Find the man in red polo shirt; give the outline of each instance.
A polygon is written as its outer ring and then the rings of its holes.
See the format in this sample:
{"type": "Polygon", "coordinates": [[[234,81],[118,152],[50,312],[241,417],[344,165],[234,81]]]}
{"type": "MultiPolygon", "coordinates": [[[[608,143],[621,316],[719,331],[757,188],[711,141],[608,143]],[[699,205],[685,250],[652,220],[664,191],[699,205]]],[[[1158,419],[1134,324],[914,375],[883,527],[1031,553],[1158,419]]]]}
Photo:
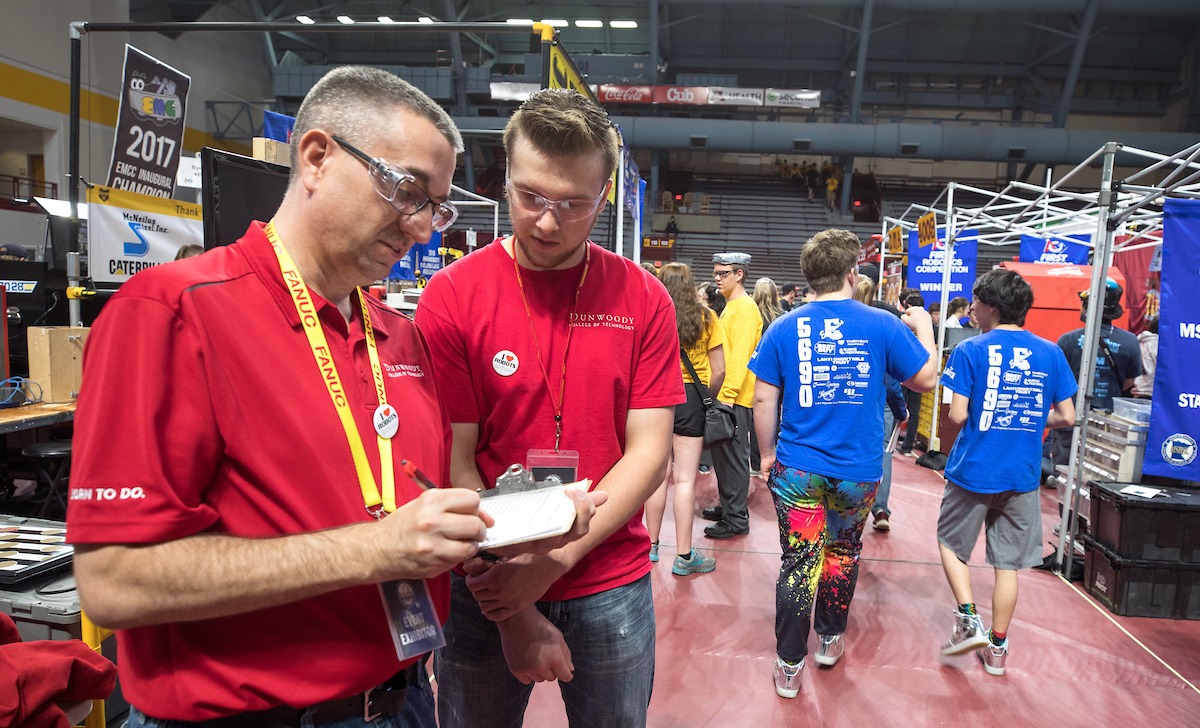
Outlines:
{"type": "MultiPolygon", "coordinates": [[[[97,624],[117,628],[121,685],[132,706],[130,728],[158,724],[221,726],[363,725],[364,716],[382,714],[377,725],[433,725],[432,700],[400,633],[394,638],[379,583],[414,599],[413,614],[447,616],[449,567],[473,556],[491,520],[480,513],[478,494],[452,488],[425,491],[399,469],[401,458],[413,462],[436,485],[447,484],[449,421],[434,384],[428,349],[412,321],[363,294],[359,286],[383,277],[411,246],[453,223],[456,212],[447,200],[461,137],[443,110],[413,86],[378,69],[345,66],[316,83],[300,107],[292,143],[292,177],[283,203],[270,224],[255,223],[238,243],[134,276],[108,304],[89,337],[77,417],[67,532],[77,551],[75,570],[83,607],[97,624]]],[[[422,618],[419,635],[426,638],[433,627],[422,618]]],[[[401,614],[389,615],[402,632],[401,614]]]]}
{"type": "Polygon", "coordinates": [[[519,725],[534,681],[559,680],[571,726],[644,727],[654,667],[654,616],[650,582],[649,539],[641,520],[641,506],[662,480],[669,452],[674,405],[685,403],[673,304],[663,285],[639,266],[586,240],[603,208],[617,157],[617,138],[603,109],[574,91],[551,89],[535,92],[510,119],[503,138],[508,160],[507,191],[513,234],[459,260],[431,278],[417,312],[448,407],[454,433],[450,482],[468,490],[491,486],[510,464],[519,463],[569,480],[588,478],[609,495],[585,538],[540,557],[523,557],[486,568],[477,558],[465,565],[469,578],[454,574],[446,647],[437,658],[439,714],[442,728],[519,725]]]}

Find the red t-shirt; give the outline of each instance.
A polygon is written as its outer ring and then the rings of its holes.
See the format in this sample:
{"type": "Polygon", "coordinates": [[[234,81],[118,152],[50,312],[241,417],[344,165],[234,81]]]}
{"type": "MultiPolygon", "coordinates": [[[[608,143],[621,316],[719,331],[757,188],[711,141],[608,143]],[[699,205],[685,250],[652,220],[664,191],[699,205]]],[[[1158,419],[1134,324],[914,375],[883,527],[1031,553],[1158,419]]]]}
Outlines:
{"type": "MultiPolygon", "coordinates": [[[[568,342],[568,320],[585,264],[561,271],[521,271],[528,311],[522,299],[512,258],[497,241],[447,267],[431,278],[421,297],[416,319],[428,341],[451,422],[479,422],[481,431],[475,457],[482,479],[489,487],[511,463],[526,464],[528,450],[554,448],[554,409],[531,330],[532,320],[546,373],[557,400],[562,375],[563,351],[568,342]]],[[[673,304],[664,287],[635,263],[590,243],[590,264],[573,318],[566,367],[561,449],[580,452],[579,477],[598,483],[623,455],[626,418],[628,410],[670,406],[686,402],[679,365],[679,346],[673,304]]],[[[543,599],[560,600],[589,595],[628,584],[650,571],[648,536],[639,512],[552,586],[543,599]]]]}
{"type": "MultiPolygon", "coordinates": [[[[272,248],[257,222],[240,241],[195,258],[149,269],[130,279],[105,307],[87,342],[75,427],[75,446],[68,515],[68,537],[72,543],[149,543],[175,540],[206,531],[253,538],[302,533],[369,520],[346,436],[324,386],[272,248]]],[[[285,704],[301,707],[367,690],[401,670],[376,585],[341,590],[282,606],[222,618],[120,630],[117,634],[121,683],[126,699],[151,716],[164,719],[198,721],[285,704]]],[[[442,484],[448,468],[449,421],[439,400],[424,340],[411,320],[368,297],[389,402],[400,404],[404,417],[392,442],[395,467],[403,457],[413,461],[437,483],[442,484]]],[[[371,417],[377,403],[357,299],[350,326],[335,306],[312,294],[378,485],[379,457],[371,417]]],[[[438,615],[448,615],[448,576],[429,580],[438,615]]],[[[399,471],[395,488],[399,504],[416,498],[421,490],[399,471]]]]}

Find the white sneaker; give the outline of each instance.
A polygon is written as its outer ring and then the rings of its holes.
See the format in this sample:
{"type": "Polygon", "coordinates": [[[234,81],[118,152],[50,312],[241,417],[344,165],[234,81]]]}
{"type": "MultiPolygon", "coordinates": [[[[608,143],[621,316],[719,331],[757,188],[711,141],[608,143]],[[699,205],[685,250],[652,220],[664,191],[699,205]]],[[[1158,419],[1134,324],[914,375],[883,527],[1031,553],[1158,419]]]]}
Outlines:
{"type": "Polygon", "coordinates": [[[776,691],[779,696],[785,698],[796,698],[801,685],[804,662],[803,658],[798,664],[792,665],[777,657],[773,671],[773,675],[776,691]]]}
{"type": "Polygon", "coordinates": [[[989,674],[998,676],[1002,676],[1005,671],[1005,664],[1008,651],[1008,637],[998,646],[991,643],[990,638],[986,646],[976,651],[977,656],[983,664],[985,671],[989,674]]]}
{"type": "Polygon", "coordinates": [[[944,656],[952,656],[965,654],[989,644],[989,640],[981,619],[978,615],[965,614],[955,609],[956,622],[952,636],[941,648],[940,653],[944,656]]]}
{"type": "Polygon", "coordinates": [[[844,653],[844,644],[841,633],[836,635],[819,635],[819,641],[818,650],[815,656],[815,660],[819,665],[828,666],[833,666],[840,660],[844,653]]]}

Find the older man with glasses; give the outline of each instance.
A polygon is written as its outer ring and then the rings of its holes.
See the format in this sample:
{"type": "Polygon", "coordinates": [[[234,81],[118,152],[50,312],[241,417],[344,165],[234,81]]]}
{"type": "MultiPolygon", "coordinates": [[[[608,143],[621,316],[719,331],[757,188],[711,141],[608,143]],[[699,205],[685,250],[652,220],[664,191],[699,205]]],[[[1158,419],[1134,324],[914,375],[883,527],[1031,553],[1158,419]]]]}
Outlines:
{"type": "Polygon", "coordinates": [[[745,253],[730,252],[716,254],[712,257],[714,278],[727,304],[720,317],[727,335],[726,374],[718,399],[733,407],[738,431],[737,437],[712,448],[713,467],[718,481],[719,505],[703,509],[702,516],[717,523],[704,529],[707,538],[722,539],[747,534],[749,530],[747,499],[749,490],[751,445],[750,434],[753,427],[752,408],[756,376],[748,369],[749,361],[762,336],[763,322],[757,306],[744,287],[751,256],[745,253]]]}
{"type": "MultiPolygon", "coordinates": [[[[449,226],[457,214],[447,199],[461,138],[447,114],[415,87],[379,69],[343,66],[318,81],[300,106],[292,143],[292,172],[285,198],[271,222],[254,224],[238,242],[195,258],[141,272],[122,287],[93,327],[78,405],[68,533],[76,546],[75,574],[84,608],[95,623],[117,629],[122,689],[132,705],[128,726],[363,726],[434,726],[433,700],[415,651],[403,649],[409,624],[386,607],[379,586],[413,595],[425,615],[448,613],[450,567],[474,556],[492,520],[481,511],[479,494],[459,489],[427,489],[395,470],[407,459],[438,485],[446,484],[450,423],[434,382],[427,346],[413,322],[364,294],[361,287],[383,277],[412,245],[449,226]]],[[[583,534],[593,509],[576,499],[583,534]]]]}
{"type": "Polygon", "coordinates": [[[508,162],[506,185],[513,234],[460,259],[433,277],[423,293],[416,320],[429,341],[435,371],[446,397],[454,434],[451,462],[451,483],[472,492],[490,486],[512,463],[527,466],[537,477],[552,471],[565,481],[588,479],[609,499],[597,512],[588,537],[543,555],[491,563],[474,558],[453,578],[446,647],[437,658],[439,719],[443,728],[520,725],[534,682],[559,680],[570,726],[644,727],[654,670],[655,621],[650,581],[649,536],[641,521],[642,504],[664,479],[673,427],[673,405],[685,403],[673,304],[664,287],[648,272],[586,239],[604,208],[618,154],[617,136],[602,108],[573,90],[538,90],[511,118],[503,135],[508,162]]]}

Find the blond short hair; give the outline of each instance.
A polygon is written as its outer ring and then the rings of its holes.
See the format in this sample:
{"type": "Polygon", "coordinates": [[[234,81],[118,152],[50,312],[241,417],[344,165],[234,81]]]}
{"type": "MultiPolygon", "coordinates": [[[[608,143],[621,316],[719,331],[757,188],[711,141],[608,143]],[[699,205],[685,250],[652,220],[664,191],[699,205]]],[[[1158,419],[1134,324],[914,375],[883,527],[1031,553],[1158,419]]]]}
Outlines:
{"type": "Polygon", "coordinates": [[[541,89],[533,93],[511,117],[504,130],[503,143],[507,156],[511,158],[516,140],[521,137],[542,153],[553,157],[582,155],[599,152],[603,155],[606,179],[611,176],[618,163],[619,146],[616,131],[604,110],[597,104],[577,91],[565,89],[541,89]]]}

